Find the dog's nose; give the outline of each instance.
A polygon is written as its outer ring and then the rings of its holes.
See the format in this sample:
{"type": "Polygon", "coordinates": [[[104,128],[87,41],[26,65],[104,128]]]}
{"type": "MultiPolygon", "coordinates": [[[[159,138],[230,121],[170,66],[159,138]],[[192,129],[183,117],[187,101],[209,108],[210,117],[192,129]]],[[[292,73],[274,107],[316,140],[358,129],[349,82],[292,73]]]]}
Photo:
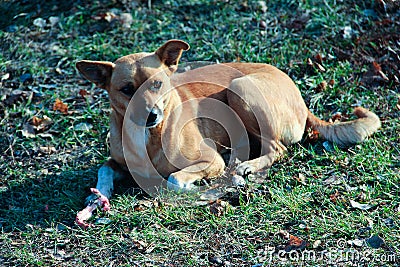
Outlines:
{"type": "Polygon", "coordinates": [[[157,108],[153,108],[148,115],[146,123],[146,127],[152,127],[156,125],[161,121],[162,117],[162,111],[157,108]]]}

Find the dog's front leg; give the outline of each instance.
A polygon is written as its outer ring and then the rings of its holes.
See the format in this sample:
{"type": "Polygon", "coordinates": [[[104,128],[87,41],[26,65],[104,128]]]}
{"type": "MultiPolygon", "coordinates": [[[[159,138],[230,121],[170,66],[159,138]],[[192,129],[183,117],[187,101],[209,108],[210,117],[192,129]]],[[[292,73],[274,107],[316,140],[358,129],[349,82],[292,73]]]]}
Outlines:
{"type": "Polygon", "coordinates": [[[173,173],[169,175],[167,185],[168,189],[180,192],[193,191],[197,188],[193,183],[206,177],[210,178],[219,176],[219,175],[223,174],[225,167],[225,163],[223,159],[219,154],[215,154],[215,158],[210,162],[206,161],[197,163],[187,167],[179,171],[173,173]]]}
{"type": "Polygon", "coordinates": [[[180,171],[176,172],[169,175],[167,184],[167,188],[174,191],[181,192],[193,191],[197,188],[196,187],[193,183],[198,180],[200,180],[204,177],[201,174],[197,173],[189,173],[184,170],[180,171]]]}
{"type": "Polygon", "coordinates": [[[76,223],[80,226],[84,228],[94,226],[86,222],[92,215],[94,211],[99,207],[102,207],[103,211],[110,211],[110,204],[109,199],[114,188],[114,181],[120,179],[126,175],[119,167],[117,163],[112,159],[110,159],[99,169],[98,174],[98,179],[97,183],[96,188],[91,188],[92,195],[86,198],[86,208],[79,212],[76,217],[76,223]]]}

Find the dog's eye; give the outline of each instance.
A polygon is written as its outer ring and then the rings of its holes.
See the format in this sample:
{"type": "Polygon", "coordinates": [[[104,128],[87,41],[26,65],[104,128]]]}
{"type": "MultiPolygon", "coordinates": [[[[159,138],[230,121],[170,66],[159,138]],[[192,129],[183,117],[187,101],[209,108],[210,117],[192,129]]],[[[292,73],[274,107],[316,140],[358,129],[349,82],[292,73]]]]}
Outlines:
{"type": "Polygon", "coordinates": [[[130,83],[120,89],[120,92],[124,93],[126,95],[131,97],[132,95],[133,97],[134,91],[134,87],[132,83],[130,83]]]}
{"type": "Polygon", "coordinates": [[[161,88],[162,84],[162,82],[157,80],[155,80],[150,88],[151,91],[157,91],[161,88]]]}

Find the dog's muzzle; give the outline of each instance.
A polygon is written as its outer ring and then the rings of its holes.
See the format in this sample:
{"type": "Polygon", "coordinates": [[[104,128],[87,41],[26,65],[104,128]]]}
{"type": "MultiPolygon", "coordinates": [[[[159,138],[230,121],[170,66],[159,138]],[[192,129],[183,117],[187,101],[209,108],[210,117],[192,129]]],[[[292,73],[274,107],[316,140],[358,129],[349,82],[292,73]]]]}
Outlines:
{"type": "Polygon", "coordinates": [[[163,120],[163,115],[162,111],[158,108],[154,107],[156,108],[152,108],[152,109],[148,115],[146,122],[146,127],[149,128],[155,127],[157,125],[163,120]]]}

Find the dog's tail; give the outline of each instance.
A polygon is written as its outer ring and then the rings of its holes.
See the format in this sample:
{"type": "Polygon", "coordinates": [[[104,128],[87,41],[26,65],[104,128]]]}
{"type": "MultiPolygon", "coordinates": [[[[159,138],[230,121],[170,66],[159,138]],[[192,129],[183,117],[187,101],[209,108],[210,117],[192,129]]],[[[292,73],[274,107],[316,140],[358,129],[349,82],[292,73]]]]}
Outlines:
{"type": "Polygon", "coordinates": [[[379,117],[374,113],[362,107],[358,107],[354,109],[354,113],[358,118],[354,120],[345,122],[333,123],[329,123],[319,119],[315,115],[308,111],[307,122],[307,126],[319,132],[320,136],[325,139],[335,143],[340,146],[344,147],[359,143],[375,132],[381,127],[381,123],[379,117]]]}

